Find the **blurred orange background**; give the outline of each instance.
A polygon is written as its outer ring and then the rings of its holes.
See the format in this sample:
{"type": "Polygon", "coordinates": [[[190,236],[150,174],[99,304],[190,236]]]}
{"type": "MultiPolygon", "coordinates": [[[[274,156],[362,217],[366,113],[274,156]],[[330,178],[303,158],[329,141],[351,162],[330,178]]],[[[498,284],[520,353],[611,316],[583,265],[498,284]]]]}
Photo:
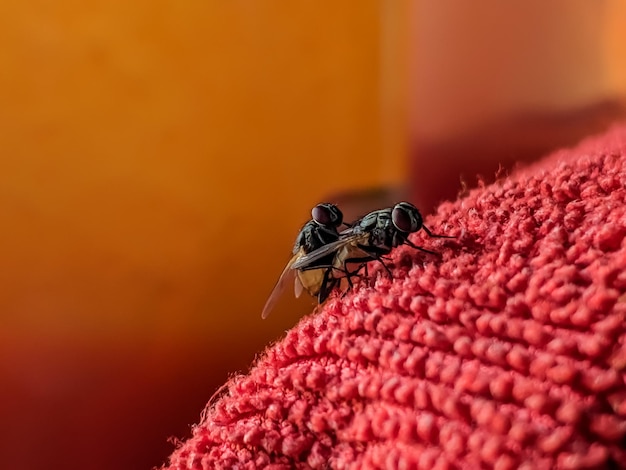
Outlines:
{"type": "Polygon", "coordinates": [[[394,182],[401,177],[390,159],[382,169],[379,102],[378,3],[349,1],[322,8],[315,2],[189,2],[112,0],[96,2],[4,2],[0,8],[0,192],[0,263],[0,366],[4,383],[0,392],[0,454],[3,468],[133,469],[162,464],[173,447],[166,439],[187,437],[209,397],[231,372],[246,370],[257,352],[297,321],[293,309],[303,314],[313,309],[310,299],[296,304],[287,298],[266,322],[260,320],[262,306],[289,255],[295,235],[314,204],[332,192],[394,182]]]}
{"type": "MultiPolygon", "coordinates": [[[[0,393],[0,464],[3,468],[132,469],[161,465],[173,448],[168,437],[185,438],[211,395],[230,373],[246,370],[256,354],[312,308],[311,301],[286,298],[266,322],[260,320],[260,310],[290,252],[295,235],[314,204],[337,192],[403,184],[407,170],[406,71],[410,2],[346,1],[321,6],[318,2],[107,1],[65,2],[13,1],[0,4],[0,220],[0,372],[3,378],[0,393]]],[[[624,78],[623,8],[614,7],[622,19],[609,15],[601,19],[609,32],[597,49],[607,57],[613,85],[624,78]]]]}

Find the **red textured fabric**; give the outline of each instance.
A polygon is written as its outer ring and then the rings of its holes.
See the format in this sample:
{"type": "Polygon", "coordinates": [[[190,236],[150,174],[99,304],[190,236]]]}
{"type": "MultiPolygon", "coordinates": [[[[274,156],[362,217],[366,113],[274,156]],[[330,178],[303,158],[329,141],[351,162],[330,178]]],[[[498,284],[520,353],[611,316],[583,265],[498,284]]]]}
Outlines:
{"type": "Polygon", "coordinates": [[[393,281],[372,265],[376,280],[362,284],[344,298],[334,296],[321,310],[302,319],[279,343],[271,347],[246,376],[237,377],[226,383],[225,394],[207,408],[202,421],[172,455],[168,469],[255,469],[328,468],[447,469],[460,468],[533,469],[626,468],[626,141],[626,127],[617,127],[602,136],[585,141],[575,149],[562,151],[493,185],[471,191],[464,199],[444,204],[425,223],[436,232],[457,235],[458,241],[430,240],[420,232],[410,240],[443,253],[440,259],[403,246],[393,251],[393,281]]]}

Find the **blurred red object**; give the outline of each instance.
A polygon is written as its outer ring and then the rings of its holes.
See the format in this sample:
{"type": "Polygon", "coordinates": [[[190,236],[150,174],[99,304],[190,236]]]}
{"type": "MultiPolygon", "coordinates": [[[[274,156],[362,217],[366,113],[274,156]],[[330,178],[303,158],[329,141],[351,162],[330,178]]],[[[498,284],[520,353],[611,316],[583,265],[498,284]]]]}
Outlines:
{"type": "Polygon", "coordinates": [[[532,161],[554,149],[573,144],[585,136],[603,129],[625,115],[626,84],[626,6],[619,2],[556,1],[548,4],[540,0],[502,3],[497,0],[486,0],[479,4],[458,2],[411,2],[410,22],[406,52],[409,58],[408,78],[412,198],[427,213],[442,199],[454,199],[463,186],[476,186],[478,176],[488,183],[518,163],[532,161]]]}

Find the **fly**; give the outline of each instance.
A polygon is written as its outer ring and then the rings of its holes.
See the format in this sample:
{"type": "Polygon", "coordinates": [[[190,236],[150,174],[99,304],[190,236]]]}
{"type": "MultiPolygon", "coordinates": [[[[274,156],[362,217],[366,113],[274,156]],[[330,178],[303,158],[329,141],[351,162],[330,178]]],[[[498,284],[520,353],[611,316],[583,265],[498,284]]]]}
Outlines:
{"type": "Polygon", "coordinates": [[[450,236],[435,234],[423,224],[423,219],[420,212],[413,204],[406,202],[400,202],[393,207],[371,212],[355,222],[347,229],[341,232],[338,239],[319,248],[301,257],[294,262],[293,269],[306,269],[307,266],[318,265],[320,259],[328,260],[329,256],[333,255],[332,266],[345,272],[347,263],[360,263],[359,269],[364,266],[367,274],[367,261],[379,261],[391,276],[391,272],[384,261],[393,248],[405,244],[423,252],[436,255],[437,253],[418,246],[411,242],[407,236],[423,229],[430,238],[455,238],[450,236]]]}
{"type": "Polygon", "coordinates": [[[318,303],[323,303],[339,280],[334,273],[339,271],[339,276],[346,271],[333,266],[334,255],[331,251],[299,268],[294,265],[304,256],[339,240],[338,228],[343,224],[343,214],[337,206],[327,203],[315,205],[312,211],[312,219],[303,226],[296,239],[292,252],[292,257],[283,270],[262,311],[262,318],[266,318],[274,307],[276,302],[284,290],[288,282],[294,281],[294,292],[296,297],[299,297],[304,289],[313,297],[318,296],[318,303]]]}

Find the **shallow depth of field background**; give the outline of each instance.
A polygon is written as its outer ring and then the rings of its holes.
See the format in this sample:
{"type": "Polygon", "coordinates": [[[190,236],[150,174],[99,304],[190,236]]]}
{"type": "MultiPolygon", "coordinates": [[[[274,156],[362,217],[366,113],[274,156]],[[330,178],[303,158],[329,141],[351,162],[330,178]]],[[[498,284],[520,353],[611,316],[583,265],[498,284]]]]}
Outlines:
{"type": "MultiPolygon", "coordinates": [[[[4,2],[0,8],[0,463],[1,468],[134,469],[161,465],[173,448],[170,437],[184,439],[210,396],[232,372],[245,371],[257,353],[313,308],[311,302],[286,298],[266,322],[260,320],[260,310],[288,256],[295,235],[314,204],[335,193],[404,183],[408,169],[404,117],[411,89],[402,58],[409,48],[410,2],[347,1],[321,4],[317,2],[110,1],[4,2]]],[[[623,50],[614,15],[600,15],[610,35],[593,39],[605,70],[600,87],[608,90],[624,76],[623,50]]],[[[454,57],[454,51],[442,46],[440,57],[454,57]]],[[[600,98],[596,90],[579,104],[600,98]]]]}

